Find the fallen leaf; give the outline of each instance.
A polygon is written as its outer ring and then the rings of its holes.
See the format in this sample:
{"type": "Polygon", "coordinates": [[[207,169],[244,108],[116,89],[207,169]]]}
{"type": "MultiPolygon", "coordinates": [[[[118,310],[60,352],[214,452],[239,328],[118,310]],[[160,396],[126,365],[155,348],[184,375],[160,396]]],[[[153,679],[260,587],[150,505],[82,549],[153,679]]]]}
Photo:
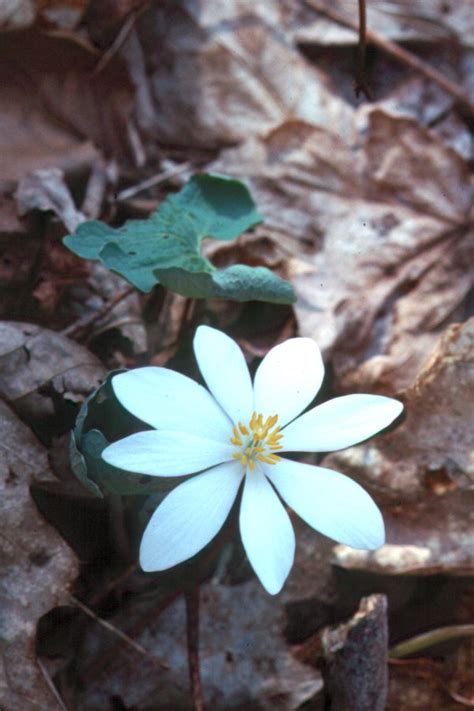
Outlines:
{"type": "Polygon", "coordinates": [[[449,493],[457,489],[464,490],[474,483],[474,469],[472,427],[474,420],[474,317],[463,324],[454,324],[448,328],[425,363],[414,383],[403,395],[406,419],[393,433],[378,437],[372,442],[331,454],[324,459],[325,465],[348,474],[375,491],[382,501],[402,502],[449,493]]]}
{"type": "Polygon", "coordinates": [[[0,464],[0,477],[2,492],[0,499],[0,541],[2,608],[2,661],[0,691],[0,708],[5,709],[20,709],[24,711],[64,711],[51,682],[41,670],[35,656],[36,628],[39,619],[51,609],[67,602],[68,590],[78,572],[77,560],[66,544],[39,514],[30,496],[29,487],[35,481],[45,482],[54,480],[48,469],[46,451],[33,436],[31,432],[0,399],[0,449],[2,453],[0,464]]]}
{"type": "Polygon", "coordinates": [[[472,535],[474,524],[474,489],[448,494],[422,502],[402,505],[384,509],[387,543],[376,551],[362,551],[340,545],[335,548],[334,563],[347,569],[373,572],[378,574],[401,575],[409,574],[426,575],[436,574],[474,576],[474,549],[472,535]]]}
{"type": "Polygon", "coordinates": [[[85,348],[56,332],[30,324],[6,322],[0,322],[0,394],[22,419],[34,427],[47,439],[70,428],[76,413],[76,408],[70,406],[80,404],[100,382],[105,377],[105,370],[98,359],[85,348]],[[66,409],[68,400],[70,409],[66,409]]]}
{"type": "Polygon", "coordinates": [[[137,30],[141,52],[135,51],[128,61],[133,61],[134,72],[143,78],[146,88],[138,99],[137,116],[144,135],[159,135],[161,141],[174,145],[213,148],[232,144],[275,127],[288,118],[297,117],[322,125],[329,124],[346,134],[350,121],[350,107],[330,90],[325,77],[297,51],[285,30],[286,4],[282,2],[255,3],[250,0],[214,5],[187,3],[183,6],[155,4],[139,19],[137,30]],[[153,56],[158,46],[168,61],[153,62],[152,72],[143,57],[153,56]]]}
{"type": "Polygon", "coordinates": [[[436,136],[412,120],[375,110],[360,110],[354,114],[355,137],[349,143],[336,134],[299,122],[286,123],[262,139],[252,138],[239,147],[225,151],[211,169],[237,176],[248,175],[268,232],[290,256],[290,274],[298,299],[295,308],[300,334],[314,338],[331,359],[341,388],[396,393],[410,385],[427,354],[448,322],[461,310],[471,287],[474,243],[470,215],[473,191],[467,163],[436,136]]]}
{"type": "Polygon", "coordinates": [[[70,192],[64,181],[64,172],[57,168],[36,170],[24,176],[19,182],[15,195],[18,205],[19,213],[22,217],[32,210],[52,211],[60,218],[66,228],[71,231],[75,230],[79,224],[85,220],[84,216],[76,207],[70,192]]]}
{"type": "MultiPolygon", "coordinates": [[[[255,581],[231,587],[207,586],[202,589],[200,619],[201,674],[206,707],[221,711],[231,709],[294,710],[321,690],[321,679],[318,672],[297,662],[291,655],[283,638],[284,614],[279,599],[268,596],[255,581]]],[[[138,662],[124,647],[115,654],[112,665],[98,675],[80,695],[79,705],[89,711],[103,711],[111,695],[115,695],[127,706],[180,710],[189,709],[188,674],[186,656],[184,601],[181,597],[156,619],[147,623],[146,629],[138,639],[141,645],[157,658],[165,658],[170,665],[170,671],[159,670],[149,659],[138,662]]],[[[118,626],[129,624],[131,611],[122,611],[114,623],[118,626]]],[[[96,642],[89,640],[89,650],[97,652],[96,642]]],[[[139,614],[139,603],[133,606],[133,616],[139,614]]]]}

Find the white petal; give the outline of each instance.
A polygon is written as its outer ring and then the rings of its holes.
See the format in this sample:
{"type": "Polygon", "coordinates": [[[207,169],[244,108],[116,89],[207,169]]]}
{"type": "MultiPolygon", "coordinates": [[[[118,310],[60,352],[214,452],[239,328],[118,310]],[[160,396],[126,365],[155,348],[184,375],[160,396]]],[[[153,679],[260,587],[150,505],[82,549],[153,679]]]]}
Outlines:
{"type": "Polygon", "coordinates": [[[153,514],[145,530],[140,547],[140,564],[144,571],[155,571],[164,570],[192,557],[211,541],[221,528],[230,512],[243,476],[243,469],[239,462],[222,464],[189,479],[172,490],[153,514]]]}
{"type": "Polygon", "coordinates": [[[261,471],[256,469],[246,475],[240,514],[240,528],[242,540],[249,561],[265,589],[271,594],[275,594],[280,591],[287,577],[293,563],[295,546],[294,532],[288,515],[270,484],[261,471]]]}
{"type": "Polygon", "coordinates": [[[131,413],[148,424],[158,429],[175,430],[222,440],[226,439],[230,436],[231,424],[225,414],[207,390],[190,378],[169,369],[156,367],[143,367],[114,376],[112,380],[113,389],[120,403],[131,413]]]}
{"type": "Polygon", "coordinates": [[[339,542],[355,548],[372,550],[382,546],[385,538],[383,518],[375,503],[366,491],[349,477],[329,469],[283,459],[275,465],[262,465],[265,473],[273,483],[284,500],[297,514],[311,526],[323,534],[339,542]]]}
{"type": "Polygon", "coordinates": [[[235,449],[232,445],[210,440],[186,433],[152,430],[137,433],[122,439],[108,446],[102,453],[102,458],[109,464],[128,471],[156,476],[184,476],[207,468],[231,459],[235,449]]]}
{"type": "Polygon", "coordinates": [[[315,342],[309,338],[293,338],[272,348],[263,360],[256,372],[254,383],[255,410],[267,416],[275,414],[279,415],[278,425],[282,426],[290,421],[300,413],[315,397],[321,385],[324,375],[324,367],[320,351],[315,342]]]}
{"type": "Polygon", "coordinates": [[[318,452],[339,450],[356,444],[372,436],[389,425],[403,411],[403,405],[398,401],[388,397],[366,394],[353,394],[333,399],[314,408],[297,419],[286,427],[283,432],[283,439],[281,443],[284,451],[299,451],[318,452]]]}
{"type": "Polygon", "coordinates": [[[200,370],[209,389],[219,404],[235,423],[240,421],[248,422],[253,411],[253,391],[249,371],[243,354],[236,342],[222,332],[206,326],[201,326],[197,329],[194,341],[194,350],[200,370]]]}

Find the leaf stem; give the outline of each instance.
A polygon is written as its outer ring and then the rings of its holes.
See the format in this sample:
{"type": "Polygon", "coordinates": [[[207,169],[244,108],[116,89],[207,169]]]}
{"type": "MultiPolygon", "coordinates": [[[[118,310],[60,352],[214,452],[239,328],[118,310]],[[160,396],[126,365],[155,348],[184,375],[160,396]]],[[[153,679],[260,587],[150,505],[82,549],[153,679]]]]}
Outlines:
{"type": "Polygon", "coordinates": [[[189,672],[193,705],[193,711],[204,711],[201,681],[200,675],[199,652],[199,583],[185,591],[187,626],[187,641],[188,663],[189,672]]]}

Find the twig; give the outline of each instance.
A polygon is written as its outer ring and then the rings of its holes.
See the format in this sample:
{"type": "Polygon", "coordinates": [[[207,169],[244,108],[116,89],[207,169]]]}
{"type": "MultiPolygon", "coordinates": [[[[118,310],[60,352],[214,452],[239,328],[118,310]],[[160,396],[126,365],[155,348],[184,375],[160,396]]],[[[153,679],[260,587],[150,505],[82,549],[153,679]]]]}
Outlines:
{"type": "Polygon", "coordinates": [[[420,652],[427,648],[443,642],[461,637],[474,636],[474,624],[463,624],[461,625],[455,625],[438,628],[416,636],[396,645],[389,650],[389,658],[396,659],[420,652]]]}
{"type": "Polygon", "coordinates": [[[96,75],[104,69],[114,57],[125,42],[133,27],[136,21],[145,8],[145,6],[142,8],[132,12],[122,25],[117,35],[110,46],[104,53],[99,60],[93,70],[93,74],[96,75]]]}
{"type": "MultiPolygon", "coordinates": [[[[425,77],[436,84],[454,99],[459,113],[466,119],[474,120],[474,105],[460,88],[428,63],[420,59],[409,51],[370,29],[366,29],[365,35],[366,41],[374,45],[402,63],[417,71],[425,77]]],[[[358,32],[358,24],[334,10],[326,7],[317,0],[303,0],[308,7],[325,16],[336,23],[358,32]]]]}
{"type": "Polygon", "coordinates": [[[116,200],[123,201],[128,199],[139,193],[163,182],[182,173],[191,168],[191,164],[189,161],[168,169],[141,182],[135,185],[125,189],[119,192],[116,197],[116,200]]]}
{"type": "Polygon", "coordinates": [[[82,319],[80,319],[66,328],[61,333],[65,336],[70,337],[83,330],[89,327],[109,313],[115,306],[126,298],[131,294],[135,292],[134,286],[130,286],[117,294],[103,305],[104,306],[98,311],[82,319]]]}
{"type": "Polygon", "coordinates": [[[63,711],[68,711],[63,699],[62,698],[52,680],[41,659],[37,658],[36,662],[47,685],[50,689],[56,700],[63,711]]]}
{"type": "Polygon", "coordinates": [[[96,613],[78,599],[71,595],[70,598],[71,602],[99,624],[113,634],[121,639],[136,651],[150,659],[164,670],[169,670],[169,665],[159,660],[142,646],[126,634],[105,620],[96,615],[96,613]]]}
{"type": "Polygon", "coordinates": [[[366,37],[367,30],[366,15],[366,4],[365,0],[358,0],[359,14],[359,36],[357,56],[357,65],[355,83],[355,93],[357,98],[363,93],[367,99],[372,100],[372,94],[367,82],[365,74],[366,58],[366,46],[367,42],[366,37]]]}
{"type": "Polygon", "coordinates": [[[199,656],[199,584],[185,592],[187,627],[187,639],[188,661],[193,707],[193,711],[204,711],[200,673],[199,656]]]}
{"type": "Polygon", "coordinates": [[[108,179],[107,170],[102,160],[98,160],[93,165],[87,184],[85,196],[81,208],[81,212],[89,219],[97,219],[100,213],[106,189],[108,179]]]}

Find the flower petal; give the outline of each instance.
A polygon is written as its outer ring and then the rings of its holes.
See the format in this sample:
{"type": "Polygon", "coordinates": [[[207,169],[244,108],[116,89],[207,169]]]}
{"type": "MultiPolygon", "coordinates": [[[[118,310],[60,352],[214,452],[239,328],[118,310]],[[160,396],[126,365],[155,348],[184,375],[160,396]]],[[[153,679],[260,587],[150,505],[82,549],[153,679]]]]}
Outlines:
{"type": "Polygon", "coordinates": [[[320,351],[315,342],[309,338],[294,338],[276,346],[270,350],[261,363],[256,372],[254,384],[255,411],[268,416],[275,414],[279,415],[278,425],[283,426],[295,417],[313,400],[321,385],[324,375],[324,367],[320,351]]]}
{"type": "Polygon", "coordinates": [[[382,546],[385,538],[383,518],[375,503],[366,491],[349,477],[329,469],[283,459],[276,465],[261,465],[264,471],[288,505],[308,524],[323,534],[339,542],[355,548],[372,550],[382,546]]]}
{"type": "Polygon", "coordinates": [[[271,594],[275,594],[280,591],[287,577],[293,563],[295,546],[295,538],[293,529],[288,515],[270,484],[261,471],[257,469],[247,472],[242,499],[240,515],[240,528],[242,540],[249,561],[265,589],[271,594]]]}
{"type": "Polygon", "coordinates": [[[231,428],[231,423],[214,399],[206,389],[188,377],[169,369],[157,367],[144,367],[116,375],[112,380],[113,389],[120,403],[131,413],[148,424],[158,429],[175,430],[220,440],[228,439],[231,428]]]}
{"type": "Polygon", "coordinates": [[[231,459],[235,449],[232,445],[210,440],[187,433],[151,430],[137,433],[122,439],[108,446],[102,453],[102,458],[108,463],[114,466],[128,471],[156,476],[184,476],[207,468],[231,459]]]}
{"type": "Polygon", "coordinates": [[[140,565],[146,572],[164,570],[176,565],[193,556],[211,541],[223,525],[234,503],[243,475],[243,469],[240,463],[234,462],[219,465],[184,482],[171,491],[153,514],[144,532],[140,547],[140,565]]]}
{"type": "Polygon", "coordinates": [[[253,391],[249,371],[243,354],[236,342],[222,332],[207,326],[201,326],[197,329],[194,341],[194,350],[200,370],[209,389],[225,412],[229,415],[234,423],[241,421],[248,422],[253,411],[253,391]]]}
{"type": "Polygon", "coordinates": [[[299,451],[318,452],[339,450],[356,444],[374,435],[386,427],[399,416],[403,409],[403,404],[394,399],[382,396],[366,394],[353,394],[333,399],[314,408],[298,418],[284,429],[282,443],[284,451],[299,451]]]}

